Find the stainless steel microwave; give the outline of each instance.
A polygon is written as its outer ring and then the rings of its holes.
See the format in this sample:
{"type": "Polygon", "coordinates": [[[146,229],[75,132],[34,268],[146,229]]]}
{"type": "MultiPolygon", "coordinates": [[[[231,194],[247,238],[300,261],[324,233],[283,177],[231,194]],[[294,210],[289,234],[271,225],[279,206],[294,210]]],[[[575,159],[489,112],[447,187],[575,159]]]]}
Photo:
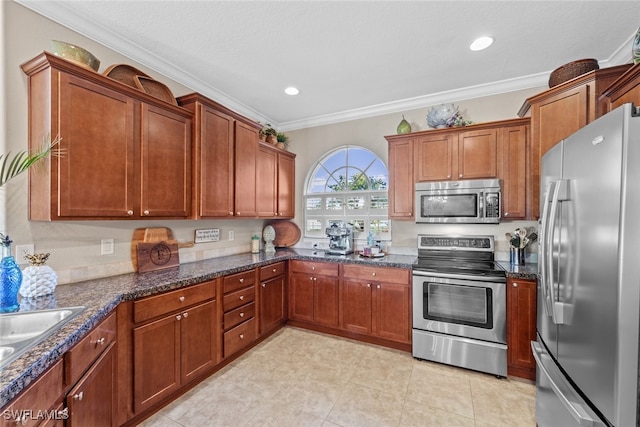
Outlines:
{"type": "Polygon", "coordinates": [[[472,180],[429,182],[421,182],[416,184],[415,203],[416,223],[461,223],[494,224],[500,222],[501,214],[501,184],[499,179],[488,179],[486,180],[472,180]]]}

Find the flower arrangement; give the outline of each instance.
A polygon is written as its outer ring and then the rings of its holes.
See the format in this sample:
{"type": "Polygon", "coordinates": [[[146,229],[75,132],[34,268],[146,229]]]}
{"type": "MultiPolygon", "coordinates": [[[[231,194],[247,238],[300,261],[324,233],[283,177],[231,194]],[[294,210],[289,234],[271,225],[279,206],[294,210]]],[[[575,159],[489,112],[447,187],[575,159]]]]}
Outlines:
{"type": "Polygon", "coordinates": [[[511,249],[522,249],[526,248],[529,244],[535,242],[538,236],[535,230],[535,228],[531,227],[525,228],[516,228],[512,234],[508,232],[505,234],[507,239],[509,241],[511,249]]]}
{"type": "Polygon", "coordinates": [[[427,122],[430,127],[435,128],[440,128],[464,126],[474,123],[473,122],[464,118],[462,113],[459,111],[459,107],[452,103],[450,104],[443,104],[431,108],[427,115],[427,122]]]}
{"type": "Polygon", "coordinates": [[[455,127],[466,126],[474,123],[473,122],[473,121],[465,119],[462,114],[458,109],[455,114],[446,121],[445,126],[448,127],[455,127]]]}

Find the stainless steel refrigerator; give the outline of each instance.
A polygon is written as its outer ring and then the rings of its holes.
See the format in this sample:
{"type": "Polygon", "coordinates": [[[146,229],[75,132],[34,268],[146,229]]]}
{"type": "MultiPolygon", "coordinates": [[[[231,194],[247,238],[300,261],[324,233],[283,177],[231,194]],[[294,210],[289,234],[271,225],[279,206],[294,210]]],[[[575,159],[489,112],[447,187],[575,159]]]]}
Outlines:
{"type": "Polygon", "coordinates": [[[539,427],[596,426],[630,427],[640,425],[638,414],[638,356],[640,312],[640,118],[632,104],[625,104],[593,122],[559,143],[543,156],[541,174],[541,208],[538,269],[537,340],[532,342],[532,349],[537,363],[536,384],[536,419],[539,427]]]}

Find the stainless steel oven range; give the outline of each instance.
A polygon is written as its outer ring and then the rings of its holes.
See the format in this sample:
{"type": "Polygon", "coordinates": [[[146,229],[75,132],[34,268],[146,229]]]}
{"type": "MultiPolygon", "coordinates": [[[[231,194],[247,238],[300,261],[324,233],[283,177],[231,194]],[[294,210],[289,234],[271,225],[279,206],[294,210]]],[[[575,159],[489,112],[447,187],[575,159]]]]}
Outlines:
{"type": "Polygon", "coordinates": [[[418,259],[413,268],[412,290],[413,310],[412,355],[416,358],[453,365],[505,377],[507,372],[506,317],[506,272],[494,260],[494,236],[464,236],[418,235],[418,259]]]}

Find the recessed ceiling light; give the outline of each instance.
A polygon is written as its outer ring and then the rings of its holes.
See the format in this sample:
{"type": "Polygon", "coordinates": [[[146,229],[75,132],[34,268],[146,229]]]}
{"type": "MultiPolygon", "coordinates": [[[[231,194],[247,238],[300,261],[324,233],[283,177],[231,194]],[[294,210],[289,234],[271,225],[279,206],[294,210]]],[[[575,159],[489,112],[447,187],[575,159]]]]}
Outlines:
{"type": "Polygon", "coordinates": [[[291,95],[296,95],[300,92],[299,91],[296,87],[290,86],[292,87],[287,87],[284,91],[286,94],[291,95]]]}
{"type": "Polygon", "coordinates": [[[485,36],[477,38],[470,46],[471,51],[477,51],[485,49],[490,46],[493,42],[495,40],[491,37],[485,36]]]}

